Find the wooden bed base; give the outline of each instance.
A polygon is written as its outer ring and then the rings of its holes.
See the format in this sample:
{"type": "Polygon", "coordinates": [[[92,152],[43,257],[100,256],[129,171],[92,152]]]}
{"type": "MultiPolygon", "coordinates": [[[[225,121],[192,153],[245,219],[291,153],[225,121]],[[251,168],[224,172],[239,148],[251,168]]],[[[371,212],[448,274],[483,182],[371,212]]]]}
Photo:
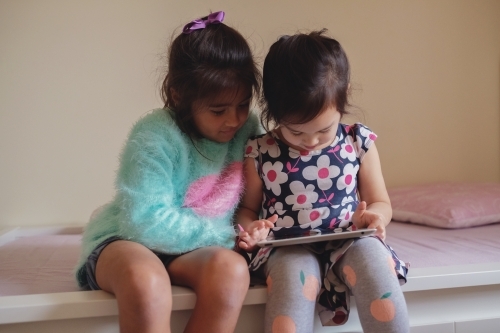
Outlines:
{"type": "MultiPolygon", "coordinates": [[[[411,333],[457,333],[500,332],[500,259],[497,263],[425,268],[411,268],[408,282],[403,288],[409,311],[411,328],[411,333]]],[[[0,296],[0,332],[5,333],[43,332],[102,333],[119,332],[116,301],[112,295],[102,291],[77,291],[71,292],[14,296],[0,296]]],[[[267,288],[261,286],[250,287],[236,330],[239,333],[253,333],[262,331],[267,288]]],[[[196,297],[192,291],[186,288],[173,286],[173,299],[172,332],[182,332],[194,305],[196,297]]],[[[67,227],[59,228],[14,228],[0,233],[0,246],[22,235],[33,234],[50,234],[65,231],[67,227]]],[[[322,327],[318,318],[315,323],[315,333],[362,332],[353,298],[351,315],[347,324],[339,327],[322,327]]]]}

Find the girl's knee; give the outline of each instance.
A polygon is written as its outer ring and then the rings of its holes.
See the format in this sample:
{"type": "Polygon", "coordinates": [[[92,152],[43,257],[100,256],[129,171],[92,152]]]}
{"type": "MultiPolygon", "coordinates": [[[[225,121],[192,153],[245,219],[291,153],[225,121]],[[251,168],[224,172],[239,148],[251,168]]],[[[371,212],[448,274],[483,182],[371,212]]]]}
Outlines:
{"type": "Polygon", "coordinates": [[[376,285],[383,281],[391,280],[391,284],[398,280],[395,268],[395,263],[391,253],[379,239],[372,237],[368,237],[360,239],[353,243],[343,256],[340,262],[336,263],[333,271],[351,287],[353,287],[359,283],[355,283],[362,280],[370,285],[376,285]]]}
{"type": "Polygon", "coordinates": [[[164,268],[143,264],[136,264],[132,265],[128,265],[115,273],[119,276],[115,293],[117,299],[124,298],[132,300],[136,305],[141,306],[141,304],[148,307],[167,308],[171,306],[171,283],[168,274],[164,268]]]}
{"type": "Polygon", "coordinates": [[[208,274],[215,275],[223,275],[229,278],[249,279],[249,272],[247,263],[245,259],[239,254],[231,250],[221,249],[213,252],[205,264],[205,269],[208,274]]]}
{"type": "Polygon", "coordinates": [[[208,290],[202,291],[211,294],[215,297],[222,297],[227,294],[231,294],[237,298],[244,298],[248,290],[250,282],[250,276],[246,260],[238,253],[226,249],[213,252],[204,264],[200,274],[201,283],[198,283],[198,289],[203,290],[205,285],[208,290]]]}
{"type": "Polygon", "coordinates": [[[357,258],[357,260],[366,261],[365,264],[368,264],[377,262],[382,261],[386,258],[392,256],[388,250],[380,240],[374,237],[364,237],[366,238],[361,238],[355,241],[347,251],[345,255],[352,257],[357,258]]]}

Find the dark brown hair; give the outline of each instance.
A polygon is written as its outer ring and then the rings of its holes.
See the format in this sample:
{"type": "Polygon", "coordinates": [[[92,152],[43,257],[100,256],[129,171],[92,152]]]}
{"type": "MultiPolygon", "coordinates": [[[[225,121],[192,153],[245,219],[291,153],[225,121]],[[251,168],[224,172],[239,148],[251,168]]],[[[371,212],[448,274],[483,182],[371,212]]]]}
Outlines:
{"type": "Polygon", "coordinates": [[[263,96],[260,103],[262,108],[261,119],[262,125],[269,130],[270,124],[291,123],[298,124],[307,122],[313,119],[329,106],[335,106],[342,116],[348,113],[346,109],[349,105],[348,96],[350,74],[349,63],[346,55],[339,42],[324,35],[326,29],[305,34],[301,33],[291,36],[284,36],[272,45],[265,59],[263,70],[263,96]]]}
{"type": "Polygon", "coordinates": [[[177,124],[181,129],[192,138],[202,137],[193,122],[193,113],[192,106],[194,101],[215,99],[225,89],[232,89],[242,86],[251,89],[258,94],[260,90],[261,76],[253,59],[251,51],[244,37],[234,29],[224,24],[210,24],[205,28],[194,31],[189,34],[182,33],[174,39],[170,46],[168,62],[168,71],[161,88],[161,95],[165,106],[174,111],[177,124]]]}

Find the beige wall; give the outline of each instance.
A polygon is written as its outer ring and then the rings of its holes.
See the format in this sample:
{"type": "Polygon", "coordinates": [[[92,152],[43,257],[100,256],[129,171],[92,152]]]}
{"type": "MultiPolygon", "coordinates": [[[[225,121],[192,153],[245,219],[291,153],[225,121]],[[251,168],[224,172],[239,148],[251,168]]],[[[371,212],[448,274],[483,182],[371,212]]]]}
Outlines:
{"type": "Polygon", "coordinates": [[[132,1],[0,0],[0,226],[71,223],[85,222],[93,208],[109,200],[113,194],[113,182],[119,151],[130,127],[141,114],[161,105],[157,91],[158,81],[162,74],[163,54],[172,31],[196,16],[223,9],[227,15],[226,23],[235,27],[251,40],[260,61],[271,43],[280,35],[325,27],[343,44],[351,60],[354,92],[353,101],[362,111],[358,118],[374,129],[379,136],[378,145],[388,186],[395,186],[440,181],[500,181],[500,1],[444,0],[409,1],[313,0],[307,1],[249,0],[132,1]]]}

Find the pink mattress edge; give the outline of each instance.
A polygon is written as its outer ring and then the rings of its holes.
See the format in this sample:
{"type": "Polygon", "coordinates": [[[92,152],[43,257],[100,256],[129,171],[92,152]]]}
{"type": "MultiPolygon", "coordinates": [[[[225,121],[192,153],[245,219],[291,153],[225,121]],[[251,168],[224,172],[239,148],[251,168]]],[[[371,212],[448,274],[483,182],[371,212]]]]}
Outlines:
{"type": "MultiPolygon", "coordinates": [[[[79,291],[73,276],[73,271],[80,252],[81,234],[59,234],[38,236],[20,237],[0,247],[0,296],[79,291]]],[[[500,244],[500,223],[473,228],[459,229],[441,229],[418,225],[393,221],[387,228],[387,237],[386,241],[396,252],[402,261],[410,262],[410,275],[412,268],[451,266],[495,262],[499,262],[500,244]]]]}

